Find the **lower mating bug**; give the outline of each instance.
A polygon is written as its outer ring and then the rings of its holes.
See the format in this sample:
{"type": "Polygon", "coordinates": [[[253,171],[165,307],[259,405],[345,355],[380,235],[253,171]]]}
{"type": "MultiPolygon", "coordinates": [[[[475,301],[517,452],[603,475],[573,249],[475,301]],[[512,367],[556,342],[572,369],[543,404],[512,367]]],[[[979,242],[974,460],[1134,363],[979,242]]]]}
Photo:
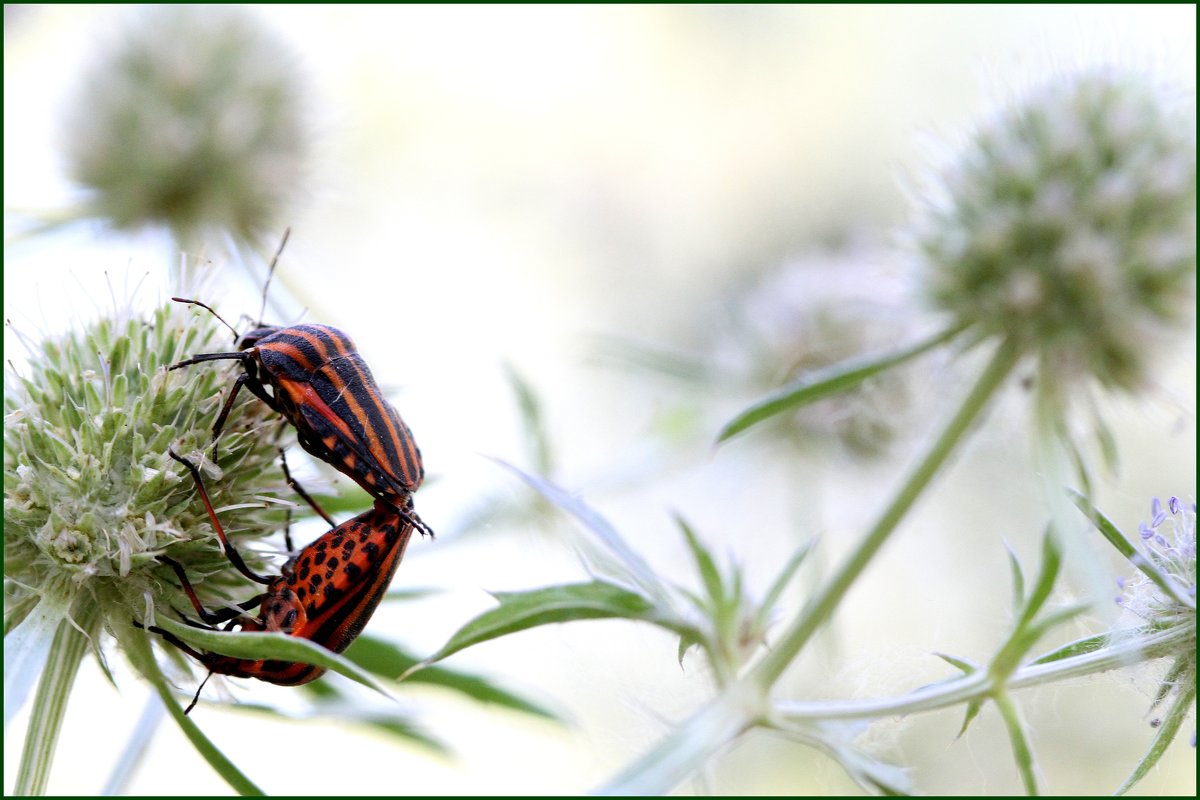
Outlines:
{"type": "MultiPolygon", "coordinates": [[[[210,627],[226,622],[225,630],[279,632],[311,640],[337,653],[345,651],[363,629],[382,598],[402,558],[414,527],[394,508],[378,500],[371,510],[333,528],[297,553],[274,578],[251,571],[229,540],[220,524],[196,466],[172,450],[170,456],[184,465],[190,472],[226,554],[236,569],[251,580],[266,586],[265,592],[232,608],[210,611],[204,608],[180,564],[166,557],[160,557],[175,573],[203,625],[189,621],[194,627],[210,627]],[[244,613],[261,606],[257,619],[244,613]]],[[[195,649],[171,633],[158,627],[147,628],[200,662],[212,673],[254,678],[281,685],[302,685],[318,678],[325,669],[297,662],[240,659],[195,649]]],[[[196,706],[203,682],[185,713],[196,706]]]]}

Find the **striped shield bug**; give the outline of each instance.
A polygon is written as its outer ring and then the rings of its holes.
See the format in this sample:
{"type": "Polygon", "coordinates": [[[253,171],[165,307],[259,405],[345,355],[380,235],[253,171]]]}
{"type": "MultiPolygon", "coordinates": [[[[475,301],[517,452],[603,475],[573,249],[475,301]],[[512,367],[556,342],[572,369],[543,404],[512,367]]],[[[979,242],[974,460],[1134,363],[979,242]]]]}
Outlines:
{"type": "MultiPolygon", "coordinates": [[[[411,432],[393,406],[384,397],[351,338],[329,325],[304,324],[284,327],[261,325],[241,336],[234,330],[237,352],[203,353],[170,366],[172,370],[208,361],[237,360],[244,369],[234,383],[213,427],[213,442],[217,440],[242,385],[295,427],[300,445],[308,452],[350,477],[375,498],[394,507],[402,517],[423,533],[433,534],[413,511],[412,496],[424,479],[423,461],[411,432]]],[[[231,328],[212,308],[198,301],[175,297],[175,301],[202,306],[231,328]]]]}
{"type": "MultiPolygon", "coordinates": [[[[185,619],[193,627],[210,627],[225,623],[225,630],[278,632],[313,641],[338,654],[345,650],[361,632],[383,597],[410,541],[413,525],[393,507],[377,499],[372,509],[334,528],[300,550],[282,568],[279,576],[262,576],[251,570],[228,540],[211,503],[196,465],[170,450],[171,457],[183,464],[190,472],[224,550],[234,567],[249,579],[266,587],[261,594],[236,606],[213,611],[205,609],[180,564],[164,556],[159,560],[171,567],[203,624],[185,619]],[[257,618],[244,613],[259,607],[257,618]]],[[[147,628],[207,667],[210,673],[253,678],[276,684],[292,686],[306,684],[324,674],[324,668],[296,662],[243,659],[197,650],[169,632],[154,626],[147,628]]],[[[203,682],[185,713],[197,703],[203,682]]]]}

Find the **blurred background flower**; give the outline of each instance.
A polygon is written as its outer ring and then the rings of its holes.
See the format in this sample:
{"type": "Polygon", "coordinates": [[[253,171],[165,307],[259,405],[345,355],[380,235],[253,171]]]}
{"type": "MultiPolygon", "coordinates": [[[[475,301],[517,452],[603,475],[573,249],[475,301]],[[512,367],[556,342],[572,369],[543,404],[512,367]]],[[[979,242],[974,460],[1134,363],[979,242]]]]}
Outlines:
{"type": "MultiPolygon", "coordinates": [[[[272,322],[306,318],[347,328],[419,440],[430,477],[418,500],[433,528],[460,531],[409,553],[402,568],[416,586],[444,587],[439,595],[379,610],[369,629],[431,654],[459,624],[493,603],[484,591],[523,588],[582,577],[568,548],[501,522],[479,537],[478,497],[521,499],[525,490],[479,453],[520,461],[524,445],[506,363],[535,389],[559,484],[583,493],[666,577],[687,584],[686,552],[669,514],[678,508],[718,550],[733,551],[757,597],[798,542],[819,533],[824,559],[870,516],[894,480],[895,463],[857,468],[845,480],[828,465],[766,454],[750,435],[712,455],[704,419],[721,420],[751,394],[750,382],[783,379],[724,336],[729,318],[764,340],[784,371],[793,304],[792,279],[767,277],[786,264],[800,286],[856,257],[840,246],[865,230],[885,234],[910,216],[896,175],[924,170],[915,130],[962,130],[1013,78],[1108,60],[1157,61],[1164,79],[1195,93],[1195,7],[914,8],[734,7],[259,7],[245,12],[297,57],[320,135],[311,139],[307,194],[265,232],[294,231],[278,270],[295,297],[272,322]],[[748,378],[711,408],[692,396],[686,434],[661,443],[664,423],[682,395],[639,373],[597,369],[590,357],[596,336],[617,336],[735,363],[748,378]]],[[[438,762],[339,726],[273,722],[229,711],[207,711],[204,730],[230,751],[283,741],[348,743],[367,765],[403,763],[403,791],[477,793],[587,792],[643,751],[708,689],[705,676],[679,670],[672,637],[612,621],[540,629],[464,651],[447,664],[491,675],[574,716],[571,729],[501,712],[492,714],[418,690],[404,694],[458,759],[438,762]]],[[[941,676],[935,649],[985,655],[1003,632],[1009,578],[1000,538],[1033,557],[1044,519],[1019,424],[1000,416],[944,479],[939,502],[920,509],[840,613],[822,644],[788,677],[790,697],[862,697],[896,693],[941,676]]],[[[81,78],[122,18],[110,7],[5,7],[5,199],[8,212],[70,207],[78,198],[67,153],[52,146],[81,78]]],[[[78,226],[6,246],[4,313],[24,329],[60,330],[112,292],[150,307],[173,292],[160,254],[178,249],[154,228],[97,235],[78,226]]],[[[1099,482],[1096,503],[1131,530],[1153,493],[1187,494],[1195,484],[1195,352],[1187,340],[1157,366],[1149,405],[1106,398],[1122,453],[1122,483],[1099,482]]],[[[1145,711],[1145,698],[1123,684],[1099,682],[1047,691],[1045,702],[1024,703],[1042,746],[1046,785],[1064,793],[1112,791],[1145,745],[1128,734],[1145,711]]],[[[104,741],[68,724],[60,746],[76,767],[53,775],[51,792],[94,792],[142,702],[133,676],[116,674],[121,693],[85,667],[70,712],[112,721],[104,741]]],[[[839,767],[774,740],[753,738],[732,751],[710,783],[715,793],[842,792],[852,788],[839,767]]],[[[1018,788],[1008,764],[970,757],[952,740],[961,720],[955,712],[910,721],[895,737],[929,793],[1018,788]]],[[[130,790],[226,792],[174,729],[162,728],[130,790]]],[[[282,793],[345,793],[344,775],[264,767],[263,788],[282,793]]],[[[1140,786],[1146,792],[1194,794],[1194,754],[1183,746],[1140,786]]],[[[213,295],[228,316],[259,313],[261,282],[227,270],[213,295]]],[[[1001,726],[982,718],[971,733],[970,754],[1008,746],[1001,726]]],[[[396,769],[360,770],[356,792],[396,792],[396,769]]],[[[237,695],[287,704],[287,690],[252,684],[237,695]]],[[[919,414],[891,445],[896,459],[932,415],[919,414]]],[[[827,347],[857,347],[853,332],[832,325],[827,347]]],[[[869,262],[899,276],[903,266],[872,246],[869,262]]],[[[953,381],[936,371],[916,385],[936,395],[953,381]]],[[[859,300],[866,307],[880,295],[866,276],[859,300]]],[[[24,358],[6,329],[6,357],[24,358]]],[[[887,336],[887,315],[867,326],[887,336]]],[[[5,740],[20,742],[20,716],[5,740]]],[[[798,327],[821,329],[819,312],[798,327]]],[[[6,238],[22,228],[6,214],[6,238]]]]}
{"type": "Polygon", "coordinates": [[[119,31],[102,38],[65,109],[62,139],[70,176],[86,190],[81,212],[118,228],[165,224],[186,249],[227,234],[246,244],[260,244],[264,233],[272,240],[306,177],[305,157],[312,144],[304,107],[306,88],[298,57],[256,16],[239,7],[158,6],[128,11],[119,31]]]}

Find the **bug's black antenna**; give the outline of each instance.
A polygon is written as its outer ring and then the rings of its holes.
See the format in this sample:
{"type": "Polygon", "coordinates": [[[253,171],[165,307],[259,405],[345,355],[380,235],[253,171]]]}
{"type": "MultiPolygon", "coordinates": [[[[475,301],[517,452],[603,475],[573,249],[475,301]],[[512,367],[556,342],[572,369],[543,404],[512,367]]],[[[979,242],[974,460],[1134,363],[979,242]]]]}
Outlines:
{"type": "Polygon", "coordinates": [[[221,322],[233,332],[234,336],[234,342],[236,343],[239,337],[237,330],[225,320],[212,308],[208,305],[200,301],[179,297],[172,297],[172,301],[188,304],[197,305],[207,310],[211,313],[221,322]]]}
{"type": "Polygon", "coordinates": [[[282,239],[270,263],[268,274],[263,287],[262,298],[262,303],[258,323],[259,327],[263,325],[263,318],[267,301],[267,297],[269,286],[279,258],[288,240],[290,233],[290,227],[285,229],[282,239]]]}

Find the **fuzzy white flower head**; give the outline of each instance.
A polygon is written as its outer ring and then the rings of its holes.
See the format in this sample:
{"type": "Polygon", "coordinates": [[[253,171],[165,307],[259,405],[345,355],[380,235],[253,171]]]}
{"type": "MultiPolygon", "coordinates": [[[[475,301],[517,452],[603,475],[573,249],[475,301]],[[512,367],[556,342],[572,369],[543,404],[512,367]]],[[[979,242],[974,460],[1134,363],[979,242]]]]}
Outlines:
{"type": "Polygon", "coordinates": [[[1047,83],[979,128],[941,179],[942,199],[930,203],[916,229],[916,246],[927,267],[926,291],[932,302],[978,336],[1012,339],[1038,360],[1040,378],[1050,386],[1065,386],[1089,376],[1108,386],[1134,390],[1148,376],[1160,337],[1187,322],[1194,298],[1196,157],[1194,114],[1174,112],[1161,94],[1139,78],[1099,68],[1074,78],[1047,83]]]}

